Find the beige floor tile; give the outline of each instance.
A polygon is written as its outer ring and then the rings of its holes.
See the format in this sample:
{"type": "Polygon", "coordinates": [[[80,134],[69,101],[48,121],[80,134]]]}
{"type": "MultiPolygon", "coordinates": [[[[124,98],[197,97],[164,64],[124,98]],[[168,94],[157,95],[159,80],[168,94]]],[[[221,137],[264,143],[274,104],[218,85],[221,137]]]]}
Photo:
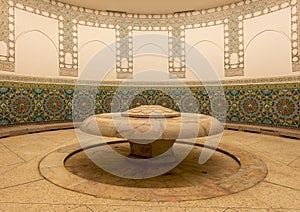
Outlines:
{"type": "Polygon", "coordinates": [[[27,203],[46,204],[73,204],[71,205],[80,204],[89,204],[98,203],[99,199],[95,198],[91,196],[81,194],[64,189],[57,186],[45,180],[34,182],[21,185],[0,190],[0,202],[15,202],[21,204],[27,203]]]}
{"type": "Polygon", "coordinates": [[[289,166],[290,167],[295,169],[295,168],[300,171],[300,157],[298,157],[298,158],[290,163],[289,166]]]}
{"type": "Polygon", "coordinates": [[[95,211],[88,206],[84,205],[82,206],[76,207],[72,209],[68,210],[68,211],[73,212],[90,212],[95,211]]]}
{"type": "Polygon", "coordinates": [[[231,135],[239,133],[239,131],[228,130],[224,130],[223,135],[224,136],[231,135]]]}
{"type": "Polygon", "coordinates": [[[232,145],[253,153],[263,160],[267,165],[269,169],[269,173],[264,182],[261,183],[252,188],[233,195],[198,201],[168,202],[143,202],[125,201],[106,199],[101,199],[67,190],[59,187],[45,180],[39,175],[38,166],[40,159],[48,153],[60,147],[78,142],[76,138],[76,134],[74,130],[61,130],[0,139],[0,211],[117,211],[218,211],[225,211],[229,212],[240,211],[293,211],[300,210],[300,193],[299,189],[300,181],[300,174],[299,170],[300,166],[300,142],[296,140],[271,136],[235,131],[225,131],[222,141],[223,144],[232,145]],[[29,162],[24,162],[22,158],[26,159],[29,162]]]}
{"type": "Polygon", "coordinates": [[[255,152],[262,153],[267,157],[277,161],[281,163],[283,163],[287,165],[289,164],[300,156],[300,142],[296,140],[287,139],[283,139],[281,140],[276,137],[275,138],[269,139],[265,141],[256,143],[250,146],[253,148],[255,152]]]}
{"type": "Polygon", "coordinates": [[[231,135],[223,136],[222,143],[235,146],[251,152],[257,154],[262,154],[269,158],[288,165],[293,161],[300,156],[300,144],[299,140],[290,139],[286,138],[259,134],[243,132],[238,132],[231,135]]]}
{"type": "Polygon", "coordinates": [[[10,187],[26,183],[39,180],[41,180],[44,178],[39,174],[38,165],[38,164],[41,159],[42,158],[37,158],[32,160],[25,163],[17,164],[19,165],[0,175],[0,180],[1,184],[0,185],[0,189],[8,187],[10,187]]]}
{"type": "Polygon", "coordinates": [[[255,143],[260,142],[254,137],[258,135],[257,134],[245,133],[244,135],[244,132],[234,131],[233,133],[229,133],[224,135],[222,139],[221,143],[229,145],[234,145],[238,147],[243,147],[251,145],[255,143]]]}
{"type": "Polygon", "coordinates": [[[230,208],[249,209],[266,209],[270,208],[277,209],[300,209],[300,191],[295,190],[282,187],[267,183],[263,182],[254,187],[239,193],[231,195],[198,202],[198,204],[210,206],[221,206],[230,208]]]}
{"type": "Polygon", "coordinates": [[[200,207],[190,207],[184,206],[180,207],[173,207],[171,206],[167,207],[139,206],[125,206],[127,205],[121,206],[108,206],[110,205],[104,206],[94,205],[90,205],[89,208],[90,208],[94,211],[108,212],[113,211],[132,212],[184,212],[182,211],[191,212],[200,212],[198,211],[205,212],[222,212],[227,209],[225,208],[216,208],[210,207],[212,208],[200,207]]]}
{"type": "Polygon", "coordinates": [[[24,163],[25,162],[23,162],[19,163],[10,165],[6,165],[0,166],[0,175],[1,175],[12,170],[17,167],[24,163]]]}
{"type": "Polygon", "coordinates": [[[60,205],[42,204],[30,204],[6,203],[0,203],[0,211],[3,212],[19,212],[17,211],[24,212],[22,211],[30,212],[45,211],[49,212],[68,211],[74,211],[72,210],[80,207],[82,206],[74,205],[60,205]]]}
{"type": "Polygon", "coordinates": [[[51,139],[47,138],[47,134],[39,137],[38,134],[31,134],[29,135],[20,136],[12,137],[12,138],[8,140],[2,141],[3,145],[7,146],[11,151],[18,155],[22,158],[27,161],[32,159],[38,156],[45,155],[50,152],[56,149],[69,143],[74,143],[74,137],[71,141],[71,139],[64,139],[67,140],[63,142],[59,139],[51,139]]]}
{"type": "MultiPolygon", "coordinates": [[[[189,206],[192,207],[203,207],[216,208],[220,207],[225,208],[268,208],[267,204],[265,202],[261,201],[261,199],[256,196],[255,192],[246,192],[250,190],[246,190],[238,193],[226,196],[214,198],[206,200],[197,201],[189,202],[189,206]]],[[[252,188],[250,188],[254,190],[256,189],[252,188]]]]}
{"type": "Polygon", "coordinates": [[[268,174],[264,181],[266,181],[277,184],[296,189],[300,190],[300,174],[300,169],[297,169],[290,167],[278,162],[264,156],[260,156],[260,157],[266,164],[268,168],[268,174]],[[298,179],[299,179],[299,180],[295,180],[298,179]]]}
{"type": "Polygon", "coordinates": [[[289,188],[287,188],[280,186],[264,182],[261,182],[257,187],[257,188],[252,190],[252,191],[256,190],[256,194],[259,199],[267,204],[269,208],[277,209],[296,210],[300,210],[300,191],[289,188]]]}
{"type": "Polygon", "coordinates": [[[7,166],[24,162],[23,158],[22,158],[18,155],[10,150],[0,143],[0,156],[1,154],[0,161],[0,166],[7,166]]]}
{"type": "Polygon", "coordinates": [[[0,153],[4,153],[7,152],[8,149],[0,143],[0,153]]]}

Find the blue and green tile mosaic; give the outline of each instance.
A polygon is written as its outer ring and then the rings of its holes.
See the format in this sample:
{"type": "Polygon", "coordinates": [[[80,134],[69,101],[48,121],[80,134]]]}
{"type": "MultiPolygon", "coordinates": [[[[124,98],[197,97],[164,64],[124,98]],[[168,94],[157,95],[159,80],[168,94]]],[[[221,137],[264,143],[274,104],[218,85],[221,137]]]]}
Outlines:
{"type": "Polygon", "coordinates": [[[212,115],[212,108],[220,114],[226,116],[226,121],[230,123],[237,123],[292,128],[300,128],[300,82],[293,83],[242,85],[227,85],[223,87],[226,101],[224,99],[217,89],[206,91],[205,87],[201,86],[194,86],[189,88],[195,98],[188,95],[189,89],[177,87],[151,88],[144,88],[136,86],[132,87],[127,87],[120,89],[116,86],[101,86],[94,89],[87,87],[75,90],[75,86],[71,85],[61,85],[7,82],[0,82],[0,126],[8,126],[22,124],[61,122],[76,120],[81,120],[89,115],[115,111],[123,111],[140,105],[155,104],[184,112],[192,112],[212,115]]]}

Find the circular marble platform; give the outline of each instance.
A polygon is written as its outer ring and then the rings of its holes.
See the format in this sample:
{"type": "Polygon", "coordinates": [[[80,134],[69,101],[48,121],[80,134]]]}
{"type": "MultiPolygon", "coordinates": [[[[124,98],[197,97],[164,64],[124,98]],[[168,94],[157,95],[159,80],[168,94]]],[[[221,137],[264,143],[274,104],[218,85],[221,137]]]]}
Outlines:
{"type": "MultiPolygon", "coordinates": [[[[227,195],[247,189],[257,184],[264,179],[267,174],[267,167],[263,162],[252,154],[242,150],[224,145],[220,145],[217,150],[209,161],[202,165],[198,164],[199,155],[204,145],[197,142],[188,156],[182,163],[172,170],[163,175],[157,177],[141,180],[127,179],[111,175],[95,165],[86,155],[78,144],[63,147],[49,154],[40,162],[39,169],[41,174],[49,181],[61,187],[74,191],[102,198],[139,201],[178,201],[204,199],[227,195]]],[[[118,153],[122,155],[128,155],[130,152],[128,141],[117,141],[106,144],[91,146],[85,149],[97,152],[104,145],[109,145],[118,153]]],[[[181,142],[176,145],[192,145],[186,142],[181,142]]]]}
{"type": "Polygon", "coordinates": [[[211,136],[222,133],[224,129],[224,127],[220,121],[211,116],[201,114],[189,113],[181,113],[171,109],[158,105],[143,105],[123,112],[111,113],[106,113],[90,116],[83,121],[80,127],[82,131],[88,134],[116,138],[123,138],[129,142],[131,151],[130,155],[142,158],[153,158],[169,151],[168,154],[172,154],[172,147],[177,139],[191,139],[199,137],[211,136]]]}

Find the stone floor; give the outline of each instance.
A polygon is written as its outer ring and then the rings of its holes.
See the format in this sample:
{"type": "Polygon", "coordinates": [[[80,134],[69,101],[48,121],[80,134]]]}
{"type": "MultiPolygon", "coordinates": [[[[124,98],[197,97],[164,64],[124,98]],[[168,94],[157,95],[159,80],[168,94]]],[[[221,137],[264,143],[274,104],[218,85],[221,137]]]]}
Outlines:
{"type": "Polygon", "coordinates": [[[252,153],[264,161],[268,168],[268,175],[261,183],[247,190],[231,195],[204,200],[175,202],[147,202],[114,200],[97,198],[67,190],[56,186],[43,178],[40,174],[38,169],[39,161],[49,153],[60,147],[76,143],[76,135],[73,130],[61,130],[4,138],[0,139],[0,211],[229,211],[300,211],[300,141],[287,138],[277,137],[237,131],[225,131],[222,141],[223,144],[232,145],[252,153]]]}

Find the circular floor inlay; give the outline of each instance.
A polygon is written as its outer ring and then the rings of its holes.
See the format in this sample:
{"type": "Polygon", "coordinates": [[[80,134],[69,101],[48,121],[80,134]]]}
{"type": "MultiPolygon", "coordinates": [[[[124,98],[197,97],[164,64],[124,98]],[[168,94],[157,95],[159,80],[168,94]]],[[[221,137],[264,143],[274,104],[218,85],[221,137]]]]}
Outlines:
{"type": "MultiPolygon", "coordinates": [[[[93,163],[83,151],[81,151],[67,158],[65,162],[65,166],[69,172],[86,179],[97,182],[102,183],[121,186],[135,187],[148,188],[165,188],[188,187],[195,187],[200,181],[204,184],[210,181],[218,181],[225,179],[238,172],[240,165],[235,159],[225,154],[218,152],[216,152],[210,160],[203,165],[199,165],[198,160],[202,148],[196,145],[185,160],[172,170],[163,175],[144,180],[126,179],[110,174],[93,163]]],[[[130,149],[128,143],[121,144],[113,144],[110,146],[120,154],[125,156],[130,154],[130,149]]],[[[97,154],[97,147],[89,149],[97,154]]]]}
{"type": "MultiPolygon", "coordinates": [[[[163,175],[148,179],[138,180],[121,178],[108,173],[97,166],[90,160],[78,145],[67,146],[49,154],[40,163],[40,171],[43,176],[51,182],[57,185],[67,189],[103,198],[107,198],[127,200],[152,201],[169,201],[190,200],[203,199],[232,194],[251,187],[260,182],[267,175],[267,168],[263,162],[250,153],[223,145],[220,146],[209,161],[202,165],[198,165],[198,159],[203,147],[203,144],[196,144],[186,159],[174,169],[163,175]]],[[[122,142],[112,142],[108,144],[121,155],[127,155],[131,152],[127,141],[122,142]]],[[[87,148],[97,154],[101,145],[87,148]]],[[[190,145],[184,142],[177,145],[190,145]]]]}

